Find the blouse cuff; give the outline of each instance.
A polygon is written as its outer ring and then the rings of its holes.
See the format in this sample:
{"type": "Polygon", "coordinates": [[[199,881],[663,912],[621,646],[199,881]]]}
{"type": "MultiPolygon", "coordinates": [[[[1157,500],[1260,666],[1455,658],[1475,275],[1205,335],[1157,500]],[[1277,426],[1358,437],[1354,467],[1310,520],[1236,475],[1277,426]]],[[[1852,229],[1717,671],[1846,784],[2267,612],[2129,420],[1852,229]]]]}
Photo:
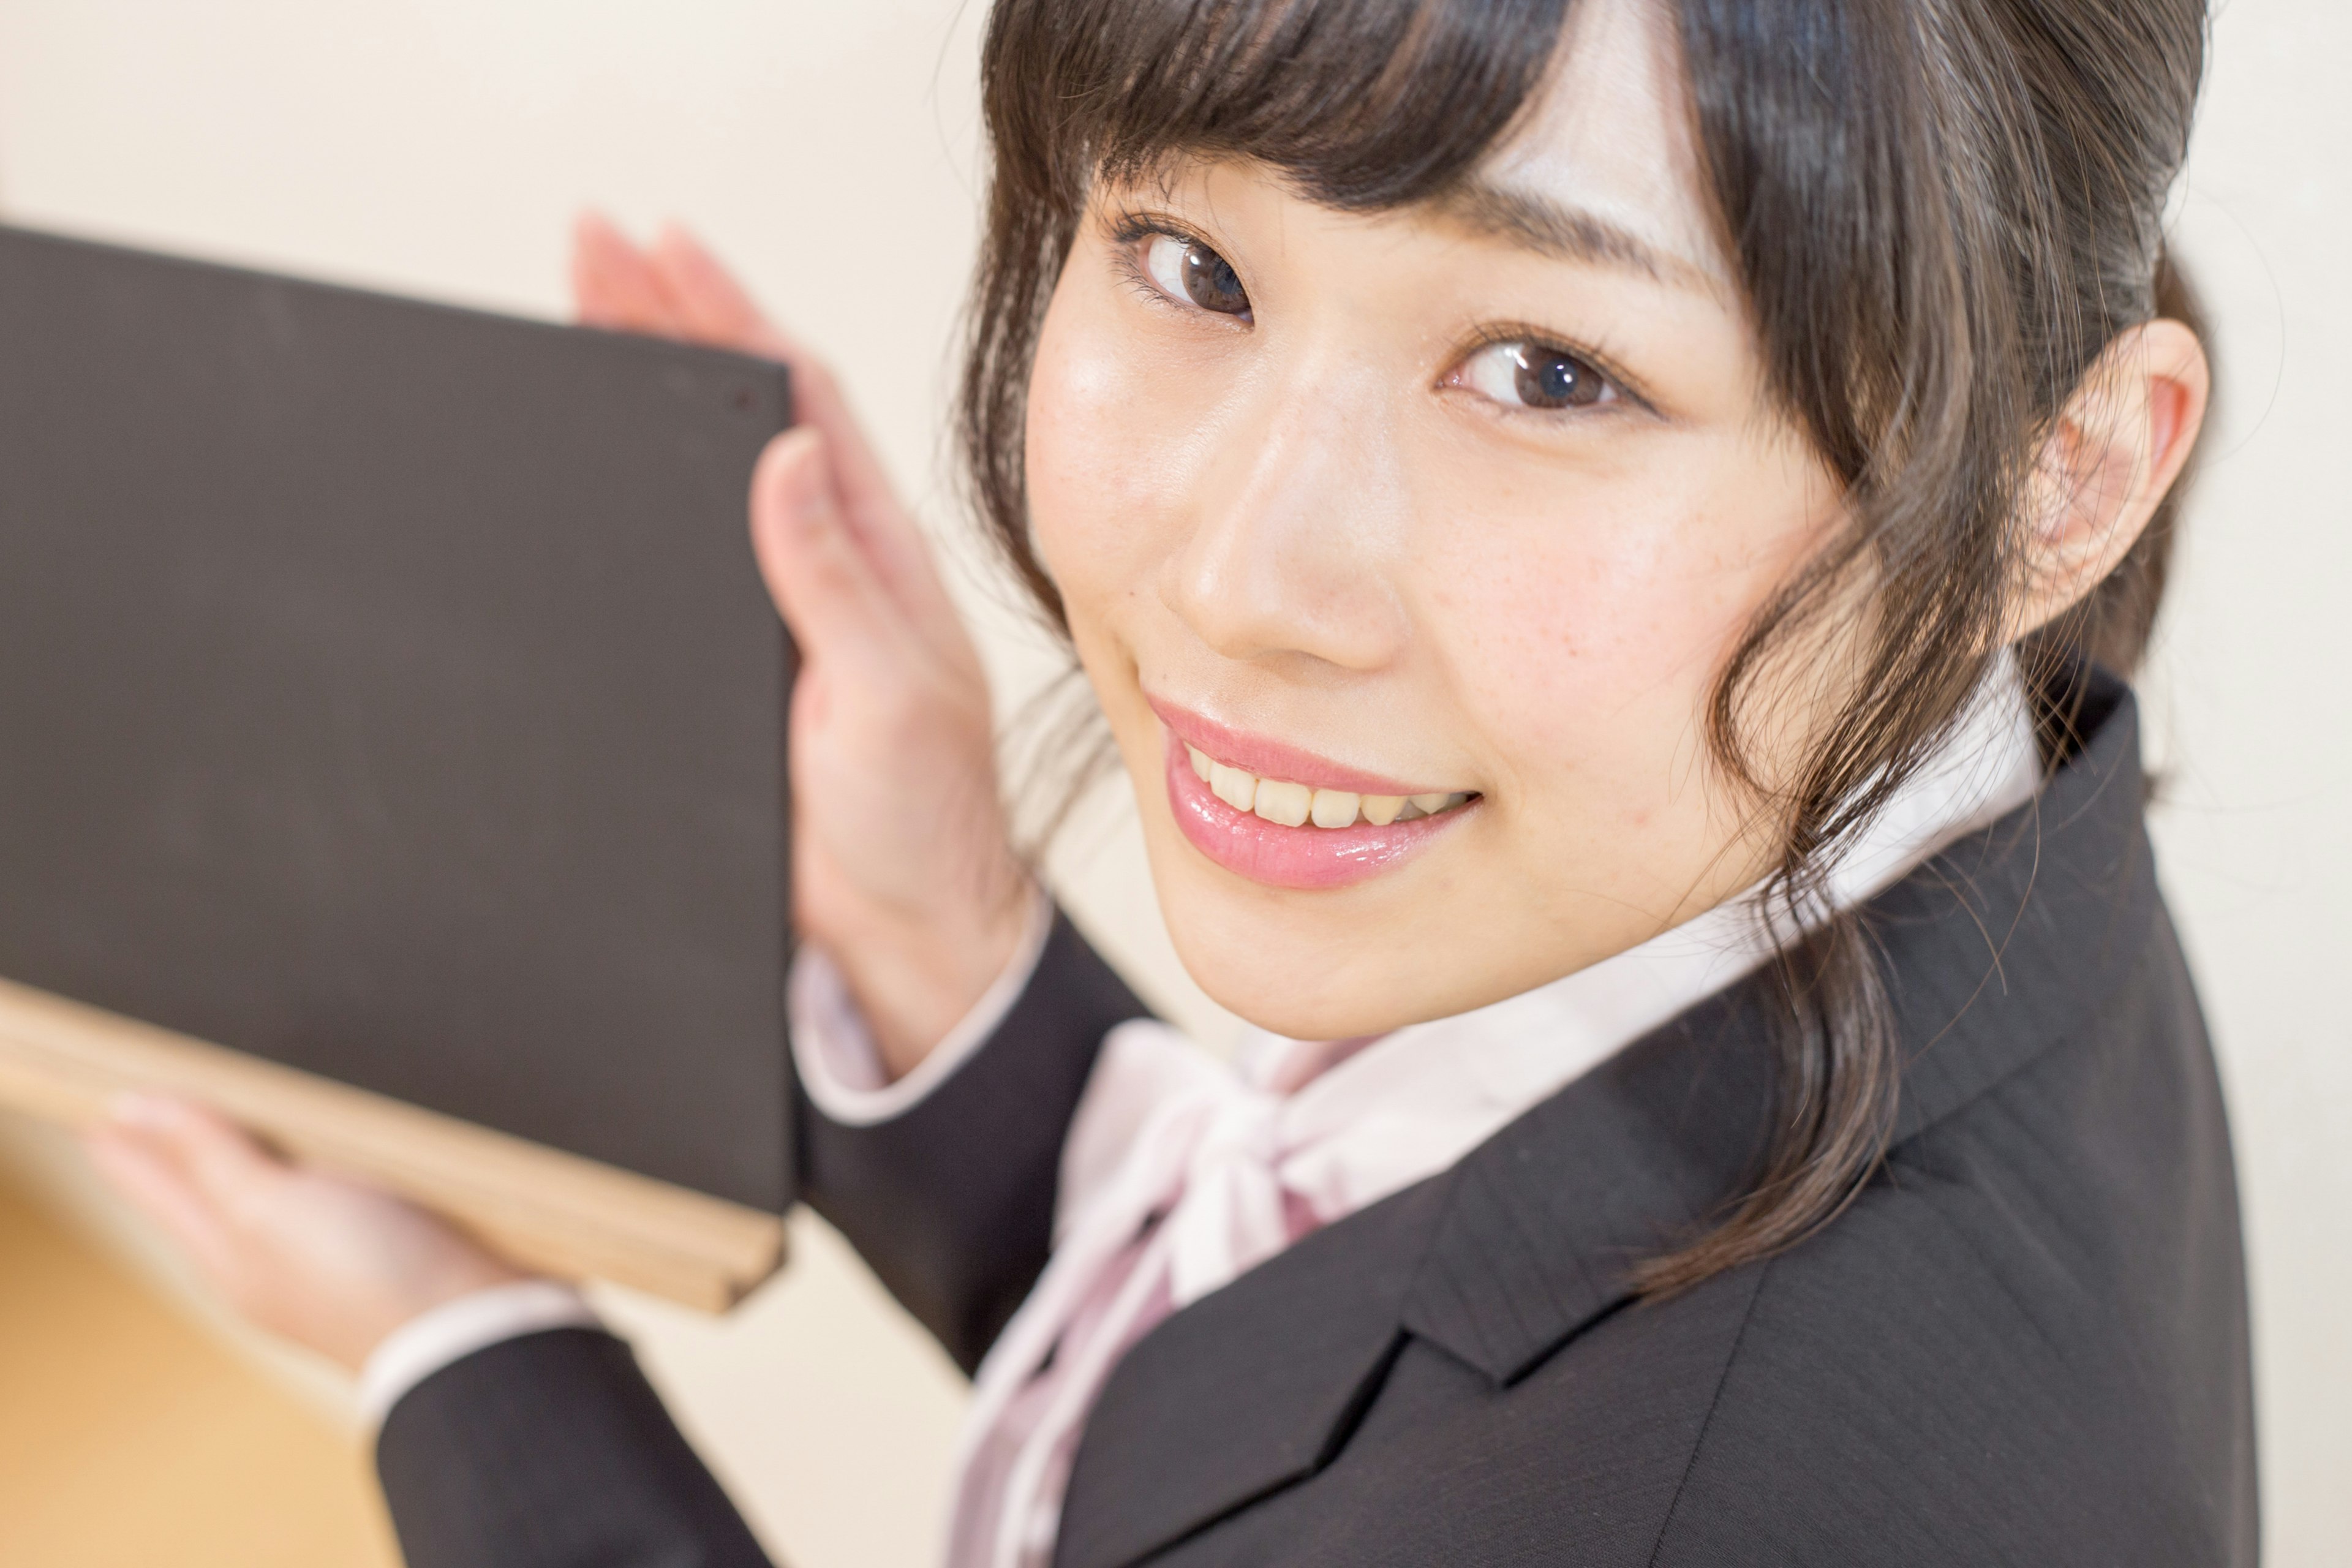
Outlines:
{"type": "Polygon", "coordinates": [[[894,1081],[889,1079],[877,1047],[837,966],[815,947],[803,945],[795,953],[786,984],[791,1047],[801,1084],[813,1106],[833,1122],[848,1127],[873,1126],[907,1111],[926,1097],[995,1032],[1032,979],[1054,924],[1051,899],[1040,888],[1034,891],[1024,932],[1008,963],[986,991],[912,1071],[894,1081]]]}
{"type": "Polygon", "coordinates": [[[385,1338],[370,1355],[361,1373],[357,1398],[362,1416],[372,1426],[378,1426],[404,1395],[437,1372],[477,1352],[508,1340],[558,1328],[602,1328],[601,1321],[581,1293],[570,1286],[544,1279],[492,1286],[457,1298],[415,1317],[385,1338]]]}

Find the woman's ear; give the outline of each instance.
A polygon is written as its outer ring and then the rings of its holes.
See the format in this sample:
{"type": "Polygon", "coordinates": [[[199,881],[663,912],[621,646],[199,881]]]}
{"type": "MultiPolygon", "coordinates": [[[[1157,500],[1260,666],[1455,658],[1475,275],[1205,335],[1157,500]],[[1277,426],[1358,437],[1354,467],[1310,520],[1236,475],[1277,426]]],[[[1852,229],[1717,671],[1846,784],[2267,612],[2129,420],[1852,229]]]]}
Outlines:
{"type": "Polygon", "coordinates": [[[2157,320],[2117,335],[2084,376],[2041,451],[2027,494],[2026,584],[2007,632],[2011,641],[2047,623],[2086,595],[2118,564],[2147,527],[2186,463],[2204,418],[2211,393],[2210,365],[2198,336],[2179,321],[2157,320]]]}

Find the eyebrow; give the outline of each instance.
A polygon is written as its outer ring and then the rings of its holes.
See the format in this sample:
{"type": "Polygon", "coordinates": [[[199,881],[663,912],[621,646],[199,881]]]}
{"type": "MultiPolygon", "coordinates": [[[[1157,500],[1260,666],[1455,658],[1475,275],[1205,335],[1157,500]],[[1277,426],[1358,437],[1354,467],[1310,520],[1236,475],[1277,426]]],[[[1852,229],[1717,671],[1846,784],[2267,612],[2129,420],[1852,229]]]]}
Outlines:
{"type": "Polygon", "coordinates": [[[1474,179],[1436,201],[1436,211],[1478,233],[1498,237],[1554,258],[1639,272],[1661,282],[1720,296],[1726,286],[1713,272],[1680,256],[1662,250],[1632,231],[1585,208],[1566,205],[1546,196],[1474,179]]]}

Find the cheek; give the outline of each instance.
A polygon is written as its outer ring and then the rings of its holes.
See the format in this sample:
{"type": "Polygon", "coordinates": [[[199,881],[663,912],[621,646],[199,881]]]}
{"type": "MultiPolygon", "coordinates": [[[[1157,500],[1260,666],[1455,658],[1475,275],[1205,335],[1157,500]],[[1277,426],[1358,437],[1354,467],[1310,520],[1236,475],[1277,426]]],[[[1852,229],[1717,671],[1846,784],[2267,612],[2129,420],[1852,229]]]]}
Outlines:
{"type": "Polygon", "coordinates": [[[1714,451],[1701,446],[1580,486],[1572,503],[1496,497],[1495,517],[1468,526],[1447,570],[1433,574],[1433,615],[1451,626],[1462,700],[1489,734],[1512,737],[1508,769],[1535,799],[1598,792],[1619,796],[1611,822],[1644,821],[1656,805],[1662,767],[1688,777],[1713,682],[1742,631],[1829,521],[1825,488],[1805,466],[1774,452],[1714,451]]]}
{"type": "Polygon", "coordinates": [[[1030,381],[1025,426],[1025,476],[1033,534],[1042,561],[1060,589],[1074,618],[1099,616],[1118,593],[1133,591],[1160,544],[1158,522],[1170,485],[1166,431],[1181,423],[1139,368],[1150,361],[1141,345],[1127,342],[1115,314],[1075,287],[1057,291],[1041,331],[1030,381]]]}

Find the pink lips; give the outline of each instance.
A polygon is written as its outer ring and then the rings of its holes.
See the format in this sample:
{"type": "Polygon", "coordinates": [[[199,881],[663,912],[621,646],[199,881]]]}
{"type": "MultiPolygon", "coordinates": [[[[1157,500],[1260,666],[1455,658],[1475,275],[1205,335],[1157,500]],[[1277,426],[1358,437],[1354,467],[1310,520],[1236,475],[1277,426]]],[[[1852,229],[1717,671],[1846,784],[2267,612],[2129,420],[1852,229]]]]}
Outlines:
{"type": "Polygon", "coordinates": [[[1261,737],[1252,737],[1155,701],[1152,705],[1170,729],[1166,773],[1170,802],[1179,828],[1197,849],[1227,870],[1268,886],[1299,889],[1329,889],[1366,880],[1412,856],[1477,807],[1475,802],[1439,815],[1379,826],[1361,820],[1344,828],[1289,827],[1239,811],[1216,797],[1192,769],[1185,745],[1196,745],[1222,763],[1268,777],[1365,794],[1410,795],[1415,790],[1391,780],[1357,772],[1261,737]]]}
{"type": "Polygon", "coordinates": [[[1351,769],[1297,748],[1234,729],[1156,699],[1146,698],[1155,712],[1180,741],[1198,748],[1219,762],[1258,776],[1367,795],[1406,796],[1442,786],[1414,785],[1351,769]]]}

